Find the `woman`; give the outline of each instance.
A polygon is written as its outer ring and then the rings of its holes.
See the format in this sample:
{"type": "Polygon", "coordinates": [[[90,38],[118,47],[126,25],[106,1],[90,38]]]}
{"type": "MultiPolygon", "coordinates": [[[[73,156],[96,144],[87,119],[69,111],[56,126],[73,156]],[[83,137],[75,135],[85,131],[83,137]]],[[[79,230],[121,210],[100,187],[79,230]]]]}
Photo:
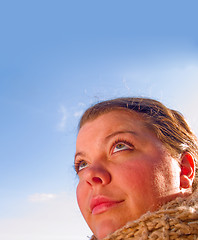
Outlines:
{"type": "Polygon", "coordinates": [[[196,138],[192,132],[181,114],[166,107],[156,100],[141,98],[119,98],[96,104],[85,112],[80,121],[76,145],[75,168],[79,178],[79,183],[77,187],[77,198],[80,209],[87,223],[94,234],[91,239],[198,239],[197,177],[196,168],[198,156],[198,146],[196,138]]]}

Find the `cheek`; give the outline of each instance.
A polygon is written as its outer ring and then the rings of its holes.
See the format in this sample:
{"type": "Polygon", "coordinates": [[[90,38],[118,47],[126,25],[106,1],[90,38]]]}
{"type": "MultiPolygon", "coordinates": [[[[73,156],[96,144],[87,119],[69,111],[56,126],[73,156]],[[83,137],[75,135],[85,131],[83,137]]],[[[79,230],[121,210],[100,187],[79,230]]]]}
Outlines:
{"type": "Polygon", "coordinates": [[[76,190],[77,201],[80,209],[82,213],[82,215],[85,209],[85,206],[84,208],[86,201],[86,192],[85,190],[87,189],[84,189],[83,184],[79,183],[76,190]]]}
{"type": "Polygon", "coordinates": [[[120,174],[118,174],[118,184],[124,188],[126,193],[131,195],[131,196],[136,198],[137,195],[140,199],[144,199],[146,194],[148,201],[154,202],[161,198],[169,196],[178,192],[180,180],[179,175],[179,169],[178,164],[174,159],[170,158],[164,158],[160,160],[160,155],[159,158],[147,158],[135,159],[138,161],[125,162],[120,168],[120,174]]]}
{"type": "Polygon", "coordinates": [[[153,162],[154,162],[153,159],[149,159],[145,157],[140,159],[136,157],[136,161],[132,160],[133,161],[128,161],[123,164],[119,167],[117,175],[118,177],[117,181],[118,181],[119,186],[124,186],[122,187],[126,190],[124,191],[131,196],[136,198],[136,196],[142,199],[143,197],[145,200],[145,195],[146,195],[152,199],[156,197],[160,194],[160,185],[158,182],[159,176],[161,175],[160,172],[153,162]]]}
{"type": "Polygon", "coordinates": [[[166,160],[160,170],[161,170],[159,178],[160,185],[164,187],[164,189],[170,193],[174,194],[174,192],[179,190],[180,186],[180,168],[178,163],[175,159],[171,158],[167,159],[166,160]]]}
{"type": "Polygon", "coordinates": [[[124,186],[132,191],[136,189],[137,190],[141,191],[145,188],[149,187],[149,185],[152,185],[153,176],[152,172],[152,168],[151,166],[147,166],[146,163],[142,162],[128,162],[130,163],[126,163],[121,166],[118,171],[118,181],[124,186]]]}
{"type": "Polygon", "coordinates": [[[149,210],[150,210],[156,206],[157,199],[159,198],[160,192],[159,187],[154,183],[154,179],[155,177],[152,170],[153,168],[150,164],[148,165],[144,162],[140,163],[136,162],[138,163],[128,164],[120,169],[121,175],[120,175],[118,180],[117,181],[117,186],[118,184],[120,189],[121,188],[123,192],[126,196],[128,206],[128,210],[135,218],[139,218],[142,214],[149,210]]]}
{"type": "Polygon", "coordinates": [[[136,161],[132,160],[130,162],[130,160],[122,164],[122,166],[119,166],[119,167],[118,171],[122,171],[122,177],[119,178],[124,178],[130,180],[142,181],[146,178],[148,178],[147,179],[152,177],[153,173],[154,166],[148,161],[140,159],[140,161],[137,157],[136,161]]]}

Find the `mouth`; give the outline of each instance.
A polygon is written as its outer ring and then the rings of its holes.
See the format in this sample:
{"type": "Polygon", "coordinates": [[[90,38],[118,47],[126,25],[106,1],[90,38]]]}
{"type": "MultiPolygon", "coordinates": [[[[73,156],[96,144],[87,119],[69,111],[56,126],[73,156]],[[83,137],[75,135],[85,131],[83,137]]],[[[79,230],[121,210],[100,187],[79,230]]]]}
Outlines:
{"type": "Polygon", "coordinates": [[[123,202],[123,200],[119,201],[112,200],[105,197],[99,196],[96,197],[91,200],[90,207],[91,213],[94,215],[100,214],[106,211],[107,211],[112,208],[117,206],[118,205],[123,202]]]}

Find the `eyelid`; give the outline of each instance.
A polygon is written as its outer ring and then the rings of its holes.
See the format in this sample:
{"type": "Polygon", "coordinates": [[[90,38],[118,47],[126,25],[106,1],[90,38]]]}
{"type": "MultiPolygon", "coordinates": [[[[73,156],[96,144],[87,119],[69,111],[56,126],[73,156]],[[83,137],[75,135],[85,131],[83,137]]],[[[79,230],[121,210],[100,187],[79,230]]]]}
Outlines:
{"type": "Polygon", "coordinates": [[[75,161],[74,164],[74,168],[77,174],[78,174],[79,170],[78,171],[79,166],[79,162],[75,161]]]}
{"type": "MultiPolygon", "coordinates": [[[[130,150],[134,149],[134,145],[129,141],[125,139],[123,139],[119,138],[115,140],[112,145],[111,149],[110,153],[111,151],[111,154],[114,154],[114,152],[113,152],[115,148],[118,144],[124,144],[125,145],[130,149],[128,150],[132,149],[130,150]]],[[[118,152],[127,150],[128,149],[124,149],[122,150],[116,152],[118,152]]]]}
{"type": "Polygon", "coordinates": [[[86,154],[83,152],[80,151],[76,153],[74,159],[74,169],[78,175],[79,170],[79,166],[82,161],[83,161],[87,162],[84,160],[86,158],[86,154]]]}
{"type": "Polygon", "coordinates": [[[79,166],[82,161],[83,160],[78,159],[80,160],[76,159],[74,163],[74,167],[77,174],[78,174],[79,170],[79,166]]]}

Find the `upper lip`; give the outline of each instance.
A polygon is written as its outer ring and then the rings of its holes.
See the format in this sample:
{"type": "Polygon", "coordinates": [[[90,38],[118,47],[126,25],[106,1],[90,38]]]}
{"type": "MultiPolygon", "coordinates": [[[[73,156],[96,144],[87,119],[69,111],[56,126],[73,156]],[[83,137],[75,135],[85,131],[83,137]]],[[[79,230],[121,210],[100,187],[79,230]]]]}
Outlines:
{"type": "Polygon", "coordinates": [[[123,202],[120,200],[113,200],[104,196],[97,196],[95,197],[94,197],[91,199],[90,206],[91,213],[95,207],[101,204],[106,203],[113,203],[111,204],[116,203],[123,202]]]}

